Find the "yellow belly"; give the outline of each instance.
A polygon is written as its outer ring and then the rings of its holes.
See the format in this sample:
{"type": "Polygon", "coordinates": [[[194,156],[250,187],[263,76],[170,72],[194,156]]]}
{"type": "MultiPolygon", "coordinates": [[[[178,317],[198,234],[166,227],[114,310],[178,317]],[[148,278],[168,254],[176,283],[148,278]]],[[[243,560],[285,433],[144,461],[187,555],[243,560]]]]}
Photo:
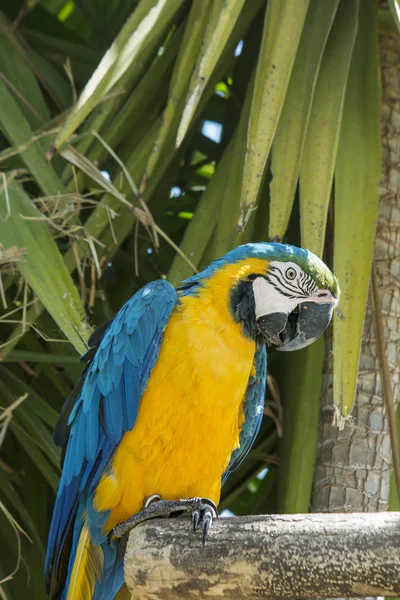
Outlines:
{"type": "Polygon", "coordinates": [[[242,405],[254,359],[255,343],[243,336],[240,325],[234,323],[228,311],[213,304],[206,294],[202,298],[184,297],[181,306],[174,310],[164,334],[160,355],[151,375],[140,404],[137,420],[133,430],[125,434],[112,461],[112,469],[102,477],[95,495],[95,509],[112,511],[106,529],[125,520],[142,508],[144,500],[153,494],[158,494],[164,499],[168,500],[198,496],[208,497],[218,504],[220,496],[221,477],[228,464],[233,450],[238,447],[239,433],[243,420],[242,405]]]}

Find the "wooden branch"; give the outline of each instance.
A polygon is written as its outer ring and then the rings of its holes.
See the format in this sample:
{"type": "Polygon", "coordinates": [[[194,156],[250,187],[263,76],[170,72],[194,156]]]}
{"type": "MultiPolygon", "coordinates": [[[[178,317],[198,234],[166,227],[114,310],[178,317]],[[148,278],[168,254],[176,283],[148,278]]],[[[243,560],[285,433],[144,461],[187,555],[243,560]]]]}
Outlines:
{"type": "Polygon", "coordinates": [[[198,598],[215,599],[298,598],[374,596],[400,596],[400,513],[352,513],[348,514],[327,514],[283,515],[223,518],[213,523],[206,546],[201,546],[201,532],[193,533],[189,519],[183,518],[147,521],[130,532],[125,555],[125,580],[133,598],[141,600],[168,600],[198,598]]]}

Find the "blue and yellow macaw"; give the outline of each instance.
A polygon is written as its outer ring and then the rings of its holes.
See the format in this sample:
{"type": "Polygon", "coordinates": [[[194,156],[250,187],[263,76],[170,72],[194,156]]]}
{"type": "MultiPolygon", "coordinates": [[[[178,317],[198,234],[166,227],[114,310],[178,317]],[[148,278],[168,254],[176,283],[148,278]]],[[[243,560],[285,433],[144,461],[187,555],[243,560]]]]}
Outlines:
{"type": "Polygon", "coordinates": [[[220,497],[221,483],[241,462],[255,440],[262,419],[266,371],[266,345],[274,344],[281,350],[293,350],[307,346],[320,335],[329,323],[339,292],[337,280],[323,262],[310,252],[288,245],[273,243],[259,243],[240,246],[212,264],[202,272],[186,280],[176,290],[165,280],[152,282],[139,291],[124,305],[111,322],[93,334],[85,358],[87,363],[81,380],[64,407],[55,431],[55,440],[64,447],[63,466],[49,537],[46,565],[46,584],[51,600],[112,600],[123,584],[123,558],[116,545],[107,540],[110,533],[120,537],[132,515],[152,516],[181,508],[191,511],[195,527],[202,515],[206,535],[220,497]]]}

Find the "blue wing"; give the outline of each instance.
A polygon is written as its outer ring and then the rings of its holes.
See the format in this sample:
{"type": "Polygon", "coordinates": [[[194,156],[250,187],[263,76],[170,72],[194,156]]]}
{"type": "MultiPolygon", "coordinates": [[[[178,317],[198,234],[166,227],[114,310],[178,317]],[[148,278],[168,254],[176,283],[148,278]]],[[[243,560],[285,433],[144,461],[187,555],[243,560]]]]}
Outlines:
{"type": "Polygon", "coordinates": [[[263,416],[266,380],[266,347],[264,346],[256,352],[254,359],[255,374],[250,376],[243,407],[245,418],[240,434],[239,441],[240,446],[232,454],[228,468],[224,474],[222,480],[223,485],[232,471],[236,470],[243,461],[251,448],[256,438],[260,428],[263,416]]]}
{"type": "Polygon", "coordinates": [[[61,479],[59,485],[49,537],[46,560],[46,587],[52,598],[58,598],[67,580],[69,553],[76,547],[82,525],[82,515],[87,512],[91,536],[95,544],[105,541],[101,530],[108,518],[108,513],[97,513],[90,507],[92,494],[124,433],[132,429],[136,420],[140,400],[151,372],[158,358],[164,330],[177,300],[176,290],[168,282],[160,280],[148,284],[127,302],[103,331],[93,334],[89,346],[94,345],[83,358],[92,359],[85,370],[81,380],[62,413],[55,435],[59,442],[66,445],[61,479]]]}

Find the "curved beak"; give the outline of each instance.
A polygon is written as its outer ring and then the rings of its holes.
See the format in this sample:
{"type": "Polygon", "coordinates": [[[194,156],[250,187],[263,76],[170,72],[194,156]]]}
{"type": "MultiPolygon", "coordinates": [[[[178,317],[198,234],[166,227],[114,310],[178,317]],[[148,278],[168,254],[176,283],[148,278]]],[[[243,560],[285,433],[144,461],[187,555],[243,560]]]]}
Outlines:
{"type": "Polygon", "coordinates": [[[289,351],[301,349],[309,345],[323,333],[329,324],[331,320],[335,303],[332,302],[320,304],[313,302],[305,302],[300,304],[298,308],[299,312],[297,319],[296,326],[295,335],[293,335],[278,349],[284,351],[289,351]]]}
{"type": "Polygon", "coordinates": [[[267,341],[278,346],[277,350],[286,351],[291,351],[304,348],[309,345],[322,334],[330,323],[335,305],[335,302],[323,303],[310,302],[300,303],[297,308],[293,312],[288,315],[284,313],[274,313],[260,318],[257,322],[259,328],[267,341]]]}

